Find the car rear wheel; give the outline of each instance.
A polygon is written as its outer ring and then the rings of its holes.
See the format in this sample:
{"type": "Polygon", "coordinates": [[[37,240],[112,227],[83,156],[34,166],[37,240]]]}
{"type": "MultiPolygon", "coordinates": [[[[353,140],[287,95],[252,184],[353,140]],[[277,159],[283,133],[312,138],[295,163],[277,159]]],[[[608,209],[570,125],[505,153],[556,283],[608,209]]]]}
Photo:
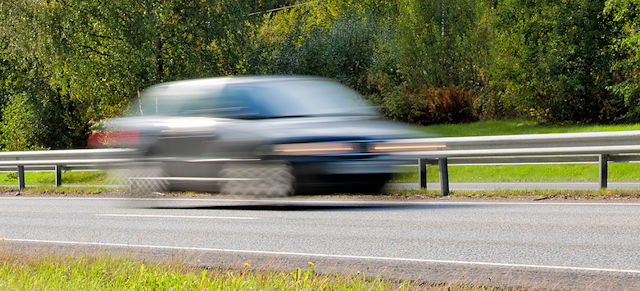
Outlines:
{"type": "Polygon", "coordinates": [[[228,194],[273,197],[283,197],[295,194],[295,178],[290,164],[283,162],[262,161],[257,163],[242,163],[225,165],[221,172],[221,177],[228,180],[223,181],[221,189],[221,193],[228,194]]]}
{"type": "Polygon", "coordinates": [[[152,193],[158,193],[167,191],[169,188],[169,183],[165,176],[167,176],[163,166],[161,163],[138,163],[130,168],[129,173],[129,178],[130,192],[135,195],[146,195],[152,193]]]}

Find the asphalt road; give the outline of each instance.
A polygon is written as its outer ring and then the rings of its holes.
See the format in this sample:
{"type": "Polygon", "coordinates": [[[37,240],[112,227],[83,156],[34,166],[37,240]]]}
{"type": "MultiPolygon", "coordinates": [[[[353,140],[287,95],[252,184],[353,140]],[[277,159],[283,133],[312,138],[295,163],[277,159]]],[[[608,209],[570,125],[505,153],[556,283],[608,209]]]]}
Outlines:
{"type": "Polygon", "coordinates": [[[318,271],[361,271],[373,276],[381,272],[392,278],[442,282],[447,281],[504,286],[521,285],[545,288],[590,288],[601,289],[640,288],[640,203],[476,202],[427,201],[423,202],[402,202],[293,199],[283,200],[237,200],[215,199],[138,200],[108,199],[4,197],[0,199],[0,236],[7,248],[51,249],[56,247],[77,250],[81,248],[134,250],[143,253],[188,253],[200,264],[241,266],[240,262],[250,262],[253,267],[260,266],[290,268],[313,261],[318,271]]]}

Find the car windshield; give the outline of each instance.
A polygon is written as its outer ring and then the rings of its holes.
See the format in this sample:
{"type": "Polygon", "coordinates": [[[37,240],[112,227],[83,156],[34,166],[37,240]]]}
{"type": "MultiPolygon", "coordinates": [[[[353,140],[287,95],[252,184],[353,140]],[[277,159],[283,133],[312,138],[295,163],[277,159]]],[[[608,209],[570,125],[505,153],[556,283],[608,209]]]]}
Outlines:
{"type": "Polygon", "coordinates": [[[262,108],[261,113],[267,117],[310,116],[360,115],[377,115],[377,112],[362,99],[358,93],[338,83],[329,81],[313,81],[276,82],[271,82],[257,83],[244,86],[253,100],[262,108]]]}

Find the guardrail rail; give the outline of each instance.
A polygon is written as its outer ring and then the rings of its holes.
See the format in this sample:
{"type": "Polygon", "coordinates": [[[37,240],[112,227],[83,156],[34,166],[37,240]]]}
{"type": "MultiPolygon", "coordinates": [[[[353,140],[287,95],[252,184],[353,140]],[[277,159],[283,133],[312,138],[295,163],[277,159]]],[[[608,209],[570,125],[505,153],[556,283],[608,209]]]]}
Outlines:
{"type": "MultiPolygon", "coordinates": [[[[598,163],[600,188],[606,188],[608,183],[608,162],[640,162],[640,131],[619,131],[613,132],[566,133],[462,137],[429,138],[389,141],[386,145],[413,143],[427,150],[421,150],[397,152],[392,154],[399,159],[418,161],[419,183],[422,188],[426,188],[426,165],[439,165],[441,191],[443,195],[449,195],[449,184],[448,165],[453,164],[513,164],[566,163],[598,163]]],[[[61,168],[71,166],[82,167],[111,166],[134,161],[135,149],[81,149],[73,150],[24,151],[16,152],[0,152],[0,167],[17,167],[20,190],[25,187],[24,166],[31,167],[55,166],[56,186],[61,186],[61,168]]]]}
{"type": "Polygon", "coordinates": [[[12,166],[17,168],[19,189],[25,189],[25,166],[41,167],[44,166],[54,166],[56,187],[62,184],[61,174],[63,166],[88,166],[93,167],[96,165],[116,165],[131,162],[135,153],[134,149],[77,149],[75,150],[60,150],[26,151],[0,152],[0,167],[12,166]]]}
{"type": "Polygon", "coordinates": [[[426,188],[426,165],[439,165],[441,193],[445,196],[449,194],[448,164],[515,164],[538,163],[599,163],[599,180],[601,188],[607,188],[608,180],[608,162],[631,162],[640,161],[640,131],[620,131],[613,132],[564,133],[461,137],[428,138],[399,141],[391,141],[390,144],[411,142],[431,149],[422,151],[408,151],[395,154],[400,157],[418,159],[419,184],[421,188],[426,188]]]}

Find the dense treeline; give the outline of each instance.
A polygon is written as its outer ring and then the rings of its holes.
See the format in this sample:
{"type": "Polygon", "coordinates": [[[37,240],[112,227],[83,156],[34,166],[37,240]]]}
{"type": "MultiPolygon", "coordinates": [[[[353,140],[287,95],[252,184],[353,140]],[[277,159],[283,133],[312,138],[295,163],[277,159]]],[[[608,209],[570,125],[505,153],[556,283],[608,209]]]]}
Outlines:
{"type": "Polygon", "coordinates": [[[356,0],[299,1],[293,0],[217,0],[213,1],[155,0],[88,1],[72,0],[1,0],[0,8],[0,147],[6,149],[83,147],[93,122],[120,114],[143,88],[156,83],[182,79],[229,75],[262,74],[307,74],[334,78],[364,94],[390,118],[423,124],[510,117],[527,117],[546,122],[578,122],[599,123],[640,121],[640,0],[356,0]]]}

